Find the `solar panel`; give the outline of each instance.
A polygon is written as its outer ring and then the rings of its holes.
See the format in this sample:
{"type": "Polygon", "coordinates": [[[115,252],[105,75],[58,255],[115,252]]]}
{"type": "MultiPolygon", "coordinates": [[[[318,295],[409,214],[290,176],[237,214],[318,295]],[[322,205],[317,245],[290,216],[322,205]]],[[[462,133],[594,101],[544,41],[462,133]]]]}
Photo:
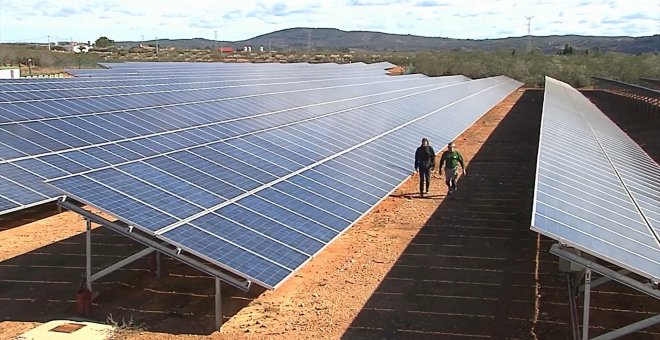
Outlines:
{"type": "MultiPolygon", "coordinates": [[[[71,197],[96,207],[168,243],[269,288],[276,287],[325,246],[366,213],[410,175],[410,152],[416,148],[419,135],[430,136],[439,143],[445,143],[454,138],[521,84],[505,77],[496,77],[454,84],[430,86],[409,91],[381,92],[376,96],[356,97],[352,104],[345,106],[334,100],[325,110],[316,106],[275,114],[272,118],[284,118],[286,123],[263,128],[250,125],[256,118],[247,119],[227,130],[228,136],[201,144],[177,145],[164,141],[158,144],[171,150],[161,149],[156,145],[144,144],[151,152],[138,149],[132,151],[145,157],[54,179],[48,182],[71,197]]],[[[94,147],[103,150],[109,145],[101,143],[94,147]]],[[[128,142],[122,145],[131,150],[134,145],[128,142]]]]}
{"type": "Polygon", "coordinates": [[[545,97],[544,102],[532,223],[531,229],[615,264],[657,282],[660,277],[660,185],[660,167],[638,145],[582,95],[565,83],[546,77],[545,97]]]}
{"type": "MultiPolygon", "coordinates": [[[[244,135],[325,115],[335,111],[346,110],[380,101],[390,100],[422,90],[469,80],[463,76],[434,78],[420,77],[384,77],[374,80],[374,76],[330,80],[324,77],[322,83],[310,88],[309,82],[302,86],[298,78],[286,82],[278,81],[279,87],[247,87],[255,93],[233,93],[191,87],[188,92],[136,95],[130,91],[142,91],[144,87],[124,86],[125,96],[106,95],[99,97],[50,97],[43,100],[0,101],[0,164],[7,165],[15,171],[27,170],[31,176],[12,180],[5,175],[1,176],[0,197],[2,201],[0,213],[9,212],[55,199],[59,193],[34,178],[45,179],[76,173],[114,164],[131,161],[186,147],[244,135]],[[203,93],[203,97],[195,96],[196,92],[203,93]]],[[[66,86],[66,80],[60,80],[56,86],[66,86]]],[[[83,86],[98,87],[92,81],[83,86]]],[[[38,90],[37,94],[49,93],[38,90]]]]}

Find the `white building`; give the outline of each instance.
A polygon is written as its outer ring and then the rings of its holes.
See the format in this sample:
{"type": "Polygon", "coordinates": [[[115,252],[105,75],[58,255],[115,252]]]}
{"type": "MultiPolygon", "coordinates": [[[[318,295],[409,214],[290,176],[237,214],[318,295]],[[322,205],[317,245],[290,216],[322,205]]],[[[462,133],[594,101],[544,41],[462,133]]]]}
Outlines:
{"type": "Polygon", "coordinates": [[[20,69],[18,68],[4,68],[0,67],[0,79],[13,79],[20,78],[20,69]]]}

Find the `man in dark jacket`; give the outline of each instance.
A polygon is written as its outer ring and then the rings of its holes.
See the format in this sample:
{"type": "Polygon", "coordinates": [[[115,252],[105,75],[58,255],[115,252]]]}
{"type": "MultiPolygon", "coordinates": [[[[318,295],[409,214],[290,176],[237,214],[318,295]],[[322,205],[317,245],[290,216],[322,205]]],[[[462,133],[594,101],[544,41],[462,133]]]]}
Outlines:
{"type": "Polygon", "coordinates": [[[434,168],[435,157],[435,153],[433,149],[429,144],[428,138],[423,138],[422,141],[421,146],[416,149],[415,156],[415,171],[419,171],[420,182],[419,185],[420,197],[424,197],[424,194],[427,194],[429,190],[431,173],[434,168]]]}
{"type": "Polygon", "coordinates": [[[439,174],[442,175],[442,171],[443,163],[445,166],[445,182],[448,188],[447,196],[449,196],[457,191],[456,181],[458,176],[458,165],[460,164],[462,171],[463,175],[467,174],[466,173],[465,167],[462,155],[456,150],[454,142],[450,142],[447,147],[448,151],[444,151],[439,162],[439,174]]]}

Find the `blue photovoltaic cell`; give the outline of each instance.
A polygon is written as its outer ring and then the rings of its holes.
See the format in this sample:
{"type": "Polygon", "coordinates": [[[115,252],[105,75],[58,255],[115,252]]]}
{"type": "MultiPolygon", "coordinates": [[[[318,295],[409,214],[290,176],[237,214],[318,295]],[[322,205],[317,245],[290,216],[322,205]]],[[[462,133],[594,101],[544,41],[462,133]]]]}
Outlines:
{"type": "Polygon", "coordinates": [[[70,173],[50,165],[37,159],[32,158],[30,159],[26,159],[14,162],[16,165],[25,169],[30,169],[44,178],[49,179],[64,176],[70,173]]]}
{"type": "Polygon", "coordinates": [[[111,164],[100,159],[85,153],[81,151],[67,151],[58,155],[64,157],[77,163],[82,164],[90,168],[100,168],[111,164]]]}
{"type": "Polygon", "coordinates": [[[290,227],[304,234],[320,240],[327,243],[339,233],[330,227],[291,210],[286,207],[278,205],[256,196],[248,196],[238,201],[237,204],[243,206],[248,207],[253,210],[290,227]]]}
{"type": "Polygon", "coordinates": [[[209,208],[225,201],[225,199],[207,190],[203,187],[197,186],[187,181],[187,178],[176,177],[166,172],[159,170],[144,163],[131,163],[118,167],[117,169],[130,174],[156,187],[158,187],[184,198],[192,203],[196,204],[204,208],[209,208]]]}
{"type": "Polygon", "coordinates": [[[418,132],[433,133],[430,126],[455,124],[454,129],[447,129],[448,138],[453,138],[488,109],[521,84],[504,77],[494,77],[445,88],[438,86],[439,80],[421,76],[385,77],[381,67],[358,64],[349,67],[336,65],[242,65],[170,63],[117,65],[116,73],[129,67],[136,72],[111,74],[98,79],[113,80],[111,88],[100,88],[94,79],[75,79],[78,90],[67,89],[67,79],[52,84],[56,98],[45,110],[62,118],[29,123],[50,138],[55,130],[63,136],[62,142],[79,150],[53,153],[54,139],[48,142],[47,153],[30,156],[51,166],[38,176],[51,177],[55,168],[69,175],[49,182],[61,191],[85,203],[90,204],[169,243],[273,289],[410,175],[408,151],[417,148],[417,141],[407,137],[418,132]],[[205,67],[223,68],[234,80],[219,76],[211,83],[208,77],[189,77],[205,67]],[[416,119],[450,103],[465,101],[458,112],[450,106],[420,121],[416,119]],[[363,76],[345,79],[347,72],[362,72],[363,76]],[[296,76],[287,78],[287,69],[296,70],[296,76]],[[147,74],[161,75],[151,83],[147,74]],[[483,90],[479,97],[464,97],[483,90]],[[398,155],[390,155],[389,149],[398,150],[398,155]],[[168,70],[186,68],[174,74],[168,70]],[[502,86],[489,89],[494,83],[502,86]]]}
{"type": "Polygon", "coordinates": [[[310,257],[281,243],[239,225],[218,215],[211,213],[198,218],[191,221],[190,224],[213,235],[224,239],[235,245],[255,254],[258,254],[267,259],[291,269],[297,268],[310,257]]]}
{"type": "Polygon", "coordinates": [[[255,135],[256,136],[249,136],[244,138],[249,144],[245,146],[251,149],[256,147],[281,156],[291,160],[302,167],[310,165],[314,163],[313,159],[303,154],[300,154],[279,145],[271,142],[260,137],[255,135]]]}
{"type": "Polygon", "coordinates": [[[3,177],[15,182],[16,183],[31,182],[32,184],[31,189],[46,196],[55,195],[56,191],[53,187],[44,183],[41,178],[36,175],[25,170],[13,164],[5,163],[0,163],[0,173],[3,177]]]}
{"type": "Polygon", "coordinates": [[[51,155],[40,157],[39,159],[44,162],[69,173],[76,173],[91,169],[87,167],[70,159],[64,157],[58,154],[53,154],[55,155],[51,155]]]}
{"type": "Polygon", "coordinates": [[[277,191],[273,189],[268,188],[261,191],[256,195],[273,202],[279,205],[284,206],[297,212],[315,221],[317,221],[329,227],[338,232],[344,229],[349,223],[345,220],[329,212],[324,211],[319,208],[300,200],[277,191]]]}
{"type": "Polygon", "coordinates": [[[547,77],[546,81],[535,191],[535,197],[531,229],[653,280],[660,279],[660,230],[657,218],[660,208],[660,167],[631,139],[596,107],[577,91],[566,84],[547,77]],[[568,168],[558,165],[565,160],[565,149],[570,149],[573,157],[581,160],[568,168]],[[635,170],[630,172],[630,164],[635,164],[635,170]]]}
{"type": "Polygon", "coordinates": [[[355,181],[347,182],[343,182],[321,173],[314,170],[309,170],[302,173],[300,176],[318,182],[323,183],[337,190],[363,202],[370,206],[375,205],[380,199],[380,197],[371,192],[363,190],[355,186],[355,181]]]}
{"type": "MultiPolygon", "coordinates": [[[[199,155],[203,157],[235,171],[262,184],[277,180],[276,176],[269,174],[261,168],[259,164],[253,159],[243,161],[232,157],[222,151],[230,147],[221,142],[216,144],[212,144],[205,147],[191,149],[190,152],[199,155]]],[[[240,187],[249,191],[251,189],[240,187]]]]}
{"type": "Polygon", "coordinates": [[[271,287],[275,287],[280,282],[284,280],[292,271],[269,261],[256,255],[245,251],[241,248],[224,241],[190,225],[183,225],[173,230],[162,234],[163,238],[170,240],[182,247],[209,260],[219,263],[224,267],[245,275],[256,278],[262,283],[271,287]]]}
{"type": "MultiPolygon", "coordinates": [[[[287,195],[324,210],[330,212],[334,215],[348,221],[356,220],[361,214],[359,211],[341,204],[339,202],[333,201],[328,197],[324,196],[326,190],[319,192],[315,192],[306,188],[290,183],[290,181],[285,181],[276,184],[270,188],[280,191],[283,195],[287,195]]],[[[350,202],[346,202],[346,203],[350,206],[350,202]]]]}
{"type": "Polygon", "coordinates": [[[122,172],[112,169],[105,169],[86,175],[91,179],[99,181],[103,183],[112,183],[112,188],[126,195],[133,197],[138,201],[151,203],[152,206],[181,219],[191,216],[201,211],[201,208],[185,201],[163,190],[140,181],[122,172]]]}
{"type": "Polygon", "coordinates": [[[243,226],[245,226],[298,250],[303,253],[308,254],[313,254],[322,248],[326,244],[321,241],[288,226],[277,222],[267,217],[245,208],[237,204],[233,204],[222,208],[216,211],[216,214],[238,223],[243,226]]]}
{"type": "MultiPolygon", "coordinates": [[[[102,148],[98,147],[94,147],[90,148],[86,148],[80,151],[86,154],[94,157],[110,164],[116,164],[124,162],[128,160],[128,158],[109,151],[106,147],[102,148]]],[[[125,150],[124,155],[129,151],[125,150]]]]}
{"type": "Polygon", "coordinates": [[[82,176],[76,176],[59,179],[53,182],[57,187],[66,192],[75,192],[74,197],[84,202],[95,202],[96,206],[103,210],[121,217],[127,222],[148,230],[152,232],[178,221],[174,217],[161,212],[119,192],[108,188],[82,176]]]}
{"type": "Polygon", "coordinates": [[[0,192],[3,192],[3,196],[22,205],[26,205],[45,200],[50,198],[44,194],[38,193],[16,183],[5,178],[4,176],[0,175],[0,192]]]}
{"type": "Polygon", "coordinates": [[[308,178],[299,175],[292,178],[287,181],[304,188],[325,198],[354,208],[357,212],[368,210],[372,205],[361,201],[357,197],[350,195],[355,193],[357,191],[345,185],[340,185],[337,187],[325,186],[308,178]],[[351,194],[341,191],[343,190],[348,190],[351,194]]]}
{"type": "Polygon", "coordinates": [[[8,210],[13,208],[17,206],[17,203],[8,199],[1,197],[0,198],[0,210],[8,210]]]}

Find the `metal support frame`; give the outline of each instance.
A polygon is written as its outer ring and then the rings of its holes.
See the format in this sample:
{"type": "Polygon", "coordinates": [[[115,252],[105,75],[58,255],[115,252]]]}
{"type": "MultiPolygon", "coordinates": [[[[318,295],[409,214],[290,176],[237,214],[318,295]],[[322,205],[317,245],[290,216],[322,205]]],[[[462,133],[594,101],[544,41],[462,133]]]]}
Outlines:
{"type": "Polygon", "coordinates": [[[70,202],[66,202],[66,197],[58,200],[58,206],[75,212],[83,216],[86,221],[86,274],[85,283],[91,292],[91,282],[100,278],[126,265],[155,251],[156,253],[156,276],[160,278],[161,272],[160,254],[162,253],[166,255],[201,271],[209,275],[215,279],[215,320],[216,330],[222,326],[223,317],[222,312],[221,281],[229,284],[244,291],[249,291],[252,282],[249,280],[241,280],[199,261],[196,259],[181,253],[181,249],[173,248],[154,239],[140,234],[131,227],[126,227],[121,225],[116,222],[112,222],[102,217],[92,213],[70,202]],[[94,274],[91,273],[91,222],[97,223],[138,242],[148,247],[147,248],[98,272],[94,274]]]}
{"type": "Polygon", "coordinates": [[[593,338],[593,340],[606,340],[618,338],[623,336],[655,325],[660,323],[660,315],[657,315],[646,319],[629,325],[621,328],[600,336],[593,338]]]}
{"type": "Polygon", "coordinates": [[[91,258],[91,221],[85,218],[86,224],[86,263],[85,282],[88,290],[92,293],[92,287],[91,283],[92,281],[91,277],[92,273],[91,274],[92,269],[91,258]]]}
{"type": "Polygon", "coordinates": [[[589,320],[590,304],[591,282],[591,275],[592,273],[590,268],[586,268],[585,272],[584,283],[584,291],[583,314],[583,320],[582,339],[588,339],[589,327],[589,320]]]}
{"type": "Polygon", "coordinates": [[[95,281],[115,271],[124,267],[129,264],[154,252],[156,250],[152,248],[147,248],[143,250],[120,261],[104,269],[99,271],[96,273],[91,275],[91,281],[95,281]]]}
{"type": "Polygon", "coordinates": [[[216,277],[215,280],[215,324],[216,330],[219,330],[223,323],[222,303],[221,288],[221,283],[220,279],[216,277]]]}
{"type": "MultiPolygon", "coordinates": [[[[579,265],[584,268],[584,286],[583,290],[584,294],[582,336],[584,340],[588,339],[590,296],[591,288],[611,280],[618,282],[647,295],[660,300],[660,291],[657,285],[649,285],[638,281],[630,277],[624,275],[630,272],[625,269],[618,272],[583,257],[572,252],[565,246],[558,243],[551,247],[550,252],[566,260],[579,265]],[[592,270],[598,273],[604,277],[593,282],[591,280],[592,270]]],[[[599,340],[612,339],[623,336],[660,323],[660,314],[646,319],[623,327],[594,338],[599,340]]],[[[578,284],[575,279],[576,273],[566,273],[568,283],[569,297],[569,303],[571,310],[571,316],[573,331],[573,336],[576,340],[580,339],[579,327],[577,317],[577,308],[575,299],[581,290],[577,286],[578,284]]]]}
{"type": "MultiPolygon", "coordinates": [[[[595,288],[599,286],[608,282],[612,281],[612,279],[606,276],[604,276],[600,278],[591,282],[591,288],[595,288]]],[[[619,274],[624,275],[624,276],[629,274],[630,272],[629,270],[623,269],[618,271],[619,274]]],[[[585,292],[584,291],[584,287],[579,287],[579,293],[585,292]]]]}
{"type": "Polygon", "coordinates": [[[574,273],[568,272],[567,271],[566,276],[569,300],[569,304],[571,320],[571,327],[574,340],[580,340],[579,323],[579,318],[577,308],[577,285],[574,273]]]}
{"type": "Polygon", "coordinates": [[[226,283],[244,291],[249,291],[252,281],[246,279],[242,280],[225,273],[181,252],[160,243],[159,241],[143,235],[134,231],[129,232],[127,227],[108,220],[100,216],[94,214],[66,200],[60,199],[58,203],[67,209],[75,212],[81,215],[85,218],[91,221],[102,225],[117,233],[118,233],[146,246],[154,248],[155,250],[197,269],[213,277],[217,277],[226,283]]]}
{"type": "Polygon", "coordinates": [[[155,254],[156,266],[156,272],[155,274],[156,278],[160,279],[161,277],[161,259],[160,252],[156,252],[155,254]]]}
{"type": "Polygon", "coordinates": [[[89,219],[85,219],[86,223],[86,261],[85,282],[89,291],[92,292],[92,282],[93,282],[117,270],[122,268],[131,263],[150,254],[156,250],[151,247],[145,249],[103,269],[95,273],[92,273],[92,261],[91,257],[92,253],[91,234],[92,228],[91,230],[92,223],[89,219]]]}

